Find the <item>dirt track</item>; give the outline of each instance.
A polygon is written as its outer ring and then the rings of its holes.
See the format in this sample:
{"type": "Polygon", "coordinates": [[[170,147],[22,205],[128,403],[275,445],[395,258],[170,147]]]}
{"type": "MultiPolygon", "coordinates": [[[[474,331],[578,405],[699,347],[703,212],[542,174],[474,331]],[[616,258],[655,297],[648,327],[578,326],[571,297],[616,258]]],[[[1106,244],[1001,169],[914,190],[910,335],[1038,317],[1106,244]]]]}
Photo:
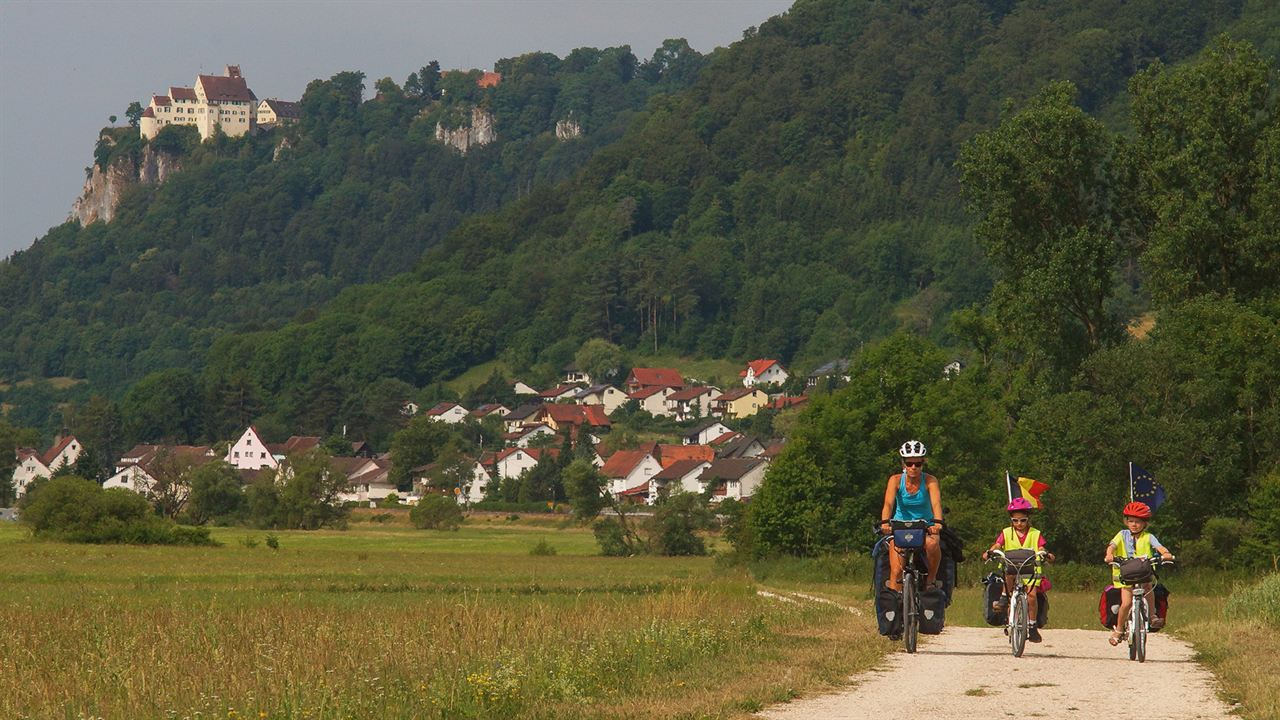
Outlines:
{"type": "Polygon", "coordinates": [[[1215,696],[1215,681],[1205,669],[1194,662],[1191,646],[1162,633],[1150,636],[1147,659],[1143,664],[1129,661],[1127,646],[1110,647],[1105,631],[1047,629],[1041,644],[1029,644],[1022,658],[1013,658],[1001,629],[955,627],[924,641],[915,656],[899,651],[888,656],[885,666],[851,679],[855,686],[835,694],[801,699],[765,710],[758,717],[782,720],[828,720],[879,717],[993,720],[1008,717],[1087,718],[1131,716],[1183,720],[1198,718],[1229,719],[1229,707],[1215,696]],[[920,699],[910,705],[903,705],[907,698],[920,699]]]}

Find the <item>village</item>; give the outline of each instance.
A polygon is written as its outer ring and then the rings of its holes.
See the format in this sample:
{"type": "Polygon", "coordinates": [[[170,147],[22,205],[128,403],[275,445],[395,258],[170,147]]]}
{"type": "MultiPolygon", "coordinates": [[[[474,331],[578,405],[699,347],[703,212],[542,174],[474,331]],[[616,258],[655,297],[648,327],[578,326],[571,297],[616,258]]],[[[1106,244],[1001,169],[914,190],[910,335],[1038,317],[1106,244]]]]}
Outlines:
{"type": "MultiPolygon", "coordinates": [[[[674,368],[634,367],[620,387],[596,382],[572,363],[565,367],[561,383],[542,391],[515,380],[512,394],[525,401],[513,407],[491,402],[470,409],[456,402],[442,402],[424,410],[411,400],[400,406],[402,416],[449,424],[501,420],[501,443],[465,456],[465,472],[452,474],[449,487],[442,487],[440,467],[434,463],[409,469],[410,487],[393,481],[391,452],[377,452],[365,442],[353,441],[330,459],[330,470],[346,478],[337,502],[374,507],[388,502],[413,506],[428,493],[452,493],[459,504],[470,507],[487,500],[502,481],[519,479],[545,460],[557,458],[567,444],[591,460],[607,483],[607,490],[620,501],[651,505],[667,494],[679,491],[702,494],[713,500],[749,500],[763,480],[767,466],[782,448],[783,440],[734,430],[729,426],[763,411],[778,411],[805,405],[808,394],[789,396],[776,390],[792,376],[777,360],[752,360],[738,373],[742,385],[727,390],[691,381],[674,368]],[[624,408],[679,423],[679,442],[647,441],[633,447],[604,451],[614,415],[624,408]]],[[[295,435],[280,443],[269,442],[251,425],[234,440],[215,445],[138,444],[120,456],[102,487],[124,489],[149,497],[160,487],[183,498],[190,488],[174,488],[160,476],[176,466],[186,470],[218,461],[237,469],[244,487],[267,473],[282,481],[287,459],[322,447],[323,437],[295,435]]],[[[65,435],[42,454],[33,448],[17,448],[13,484],[17,497],[23,497],[33,482],[71,469],[85,448],[74,435],[65,435]]],[[[841,379],[848,363],[835,360],[806,377],[806,392],[826,378],[841,379]]]]}

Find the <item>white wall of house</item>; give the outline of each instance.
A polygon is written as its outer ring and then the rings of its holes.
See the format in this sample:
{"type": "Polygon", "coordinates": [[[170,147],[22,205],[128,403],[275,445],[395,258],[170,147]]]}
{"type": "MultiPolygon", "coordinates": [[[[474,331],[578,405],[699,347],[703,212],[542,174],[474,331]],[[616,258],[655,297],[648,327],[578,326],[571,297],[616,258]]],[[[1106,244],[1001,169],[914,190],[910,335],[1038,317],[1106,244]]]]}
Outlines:
{"type": "Polygon", "coordinates": [[[664,417],[671,414],[666,405],[666,398],[675,392],[674,388],[664,387],[659,391],[654,393],[643,399],[639,400],[640,407],[656,417],[660,416],[664,417]]]}
{"type": "Polygon", "coordinates": [[[683,438],[684,444],[708,444],[712,441],[731,431],[726,425],[716,422],[701,430],[695,439],[683,438]]]}
{"type": "Polygon", "coordinates": [[[722,496],[715,496],[716,500],[732,499],[741,500],[752,497],[758,489],[762,482],[769,463],[762,462],[738,480],[726,481],[726,494],[722,496]]]}
{"type": "Polygon", "coordinates": [[[508,454],[499,460],[496,465],[496,470],[498,477],[504,479],[508,478],[512,479],[517,478],[526,470],[533,468],[537,463],[537,459],[523,449],[519,449],[508,454]]]}
{"type": "Polygon", "coordinates": [[[463,407],[455,404],[448,409],[438,414],[432,415],[431,419],[452,424],[463,422],[467,418],[469,411],[463,407]]]}
{"type": "Polygon", "coordinates": [[[555,431],[546,424],[539,424],[531,428],[522,436],[515,441],[516,446],[522,448],[528,448],[532,441],[541,436],[555,435],[555,431]]]}
{"type": "Polygon", "coordinates": [[[788,373],[783,369],[781,365],[775,362],[767,368],[764,372],[757,376],[752,368],[748,368],[747,374],[743,379],[743,385],[747,387],[751,387],[757,384],[783,384],[789,377],[788,373]]]}
{"type": "Polygon", "coordinates": [[[13,485],[17,497],[23,497],[29,484],[39,478],[52,476],[52,472],[38,457],[33,455],[16,466],[13,472],[13,485]]]}
{"type": "Polygon", "coordinates": [[[136,465],[126,465],[105,481],[103,485],[104,489],[120,488],[134,492],[145,496],[154,483],[154,479],[147,473],[136,465]]]}
{"type": "Polygon", "coordinates": [[[620,494],[643,483],[663,469],[661,465],[651,454],[646,454],[632,469],[626,476],[619,478],[609,478],[609,491],[615,495],[620,494]]]}
{"type": "MultiPolygon", "coordinates": [[[[694,493],[702,493],[705,487],[700,483],[699,478],[704,470],[711,464],[704,461],[677,479],[670,481],[668,485],[668,492],[672,493],[680,491],[694,493]]],[[[658,498],[658,488],[651,484],[647,504],[654,504],[658,498]]]]}
{"type": "Polygon", "coordinates": [[[223,460],[239,469],[248,470],[256,470],[264,467],[274,469],[279,468],[279,462],[254,429],[251,427],[246,429],[235,443],[231,446],[223,460]]]}
{"type": "Polygon", "coordinates": [[[606,415],[612,414],[616,409],[626,402],[628,398],[624,392],[612,386],[608,386],[600,390],[577,398],[576,402],[581,405],[598,404],[603,406],[606,415]]]}
{"type": "Polygon", "coordinates": [[[473,504],[483,501],[491,478],[480,463],[475,462],[472,469],[472,479],[457,497],[459,504],[473,504]]]}

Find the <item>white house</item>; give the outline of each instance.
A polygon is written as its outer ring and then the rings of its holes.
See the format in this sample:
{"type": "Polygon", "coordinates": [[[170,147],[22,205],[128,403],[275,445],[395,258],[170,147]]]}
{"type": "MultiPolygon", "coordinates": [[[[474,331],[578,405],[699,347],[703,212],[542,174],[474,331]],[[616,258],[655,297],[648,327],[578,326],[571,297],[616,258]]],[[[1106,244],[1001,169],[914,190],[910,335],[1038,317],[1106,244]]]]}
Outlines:
{"type": "Polygon", "coordinates": [[[559,401],[572,399],[579,391],[580,387],[575,384],[563,383],[550,389],[538,393],[540,399],[546,403],[554,403],[559,401]]]}
{"type": "Polygon", "coordinates": [[[448,402],[441,402],[429,409],[425,414],[430,419],[444,422],[452,424],[463,422],[468,417],[468,410],[464,407],[456,403],[448,402]]]}
{"type": "Polygon", "coordinates": [[[601,475],[607,479],[609,492],[617,496],[630,492],[639,493],[641,501],[647,497],[648,481],[663,468],[650,449],[639,450],[619,450],[608,457],[600,470],[601,475]]]}
{"type": "Polygon", "coordinates": [[[509,448],[498,453],[495,462],[496,474],[499,479],[514,479],[519,477],[522,473],[535,467],[545,453],[550,453],[552,457],[558,455],[558,449],[518,448],[509,448]]]}
{"type": "Polygon", "coordinates": [[[518,430],[505,434],[502,439],[506,442],[520,448],[528,448],[533,441],[541,436],[555,436],[555,430],[545,423],[536,423],[536,424],[524,426],[518,430]]]}
{"type": "Polygon", "coordinates": [[[396,485],[390,481],[389,475],[391,466],[390,462],[384,459],[350,458],[334,458],[333,466],[334,472],[343,472],[347,477],[346,489],[337,496],[340,502],[363,502],[375,503],[398,491],[396,485]],[[351,460],[355,462],[341,464],[340,460],[351,460]]]}
{"type": "Polygon", "coordinates": [[[504,429],[508,432],[514,432],[518,431],[527,424],[533,424],[537,422],[536,418],[542,411],[542,404],[526,404],[518,407],[503,416],[504,429]]]}
{"type": "Polygon", "coordinates": [[[682,443],[686,445],[695,444],[706,445],[728,433],[733,432],[730,428],[719,421],[714,419],[708,419],[688,430],[682,436],[682,443]]]}
{"type": "Polygon", "coordinates": [[[625,393],[617,388],[610,385],[598,384],[579,390],[574,397],[574,402],[580,405],[602,405],[606,414],[611,414],[628,399],[625,393]]]}
{"type": "Polygon", "coordinates": [[[564,383],[573,384],[591,385],[591,377],[585,372],[579,369],[576,363],[570,363],[563,368],[564,376],[564,383]]]}
{"type": "MultiPolygon", "coordinates": [[[[157,483],[157,476],[165,469],[162,465],[172,463],[166,470],[171,473],[183,472],[190,468],[206,464],[217,459],[211,446],[185,446],[139,445],[127,452],[117,463],[116,472],[103,483],[104,489],[121,488],[150,498],[157,483]]],[[[166,493],[180,505],[184,503],[191,489],[185,485],[176,483],[166,488],[166,493]]]]}
{"type": "Polygon", "coordinates": [[[699,417],[710,417],[713,401],[722,394],[719,389],[708,386],[695,386],[673,392],[666,397],[665,401],[668,415],[674,416],[677,421],[684,421],[699,417]]]}
{"type": "Polygon", "coordinates": [[[752,497],[762,482],[769,463],[763,458],[719,458],[701,472],[699,480],[703,488],[711,487],[713,500],[717,501],[727,499],[743,500],[752,497]]]}
{"type": "Polygon", "coordinates": [[[23,497],[30,483],[41,477],[47,478],[64,465],[70,466],[74,464],[82,452],[82,445],[74,436],[58,437],[54,445],[42,455],[31,448],[19,448],[16,453],[16,462],[12,476],[16,497],[23,497]]]}
{"type": "Polygon", "coordinates": [[[522,381],[516,380],[513,385],[513,393],[518,396],[525,395],[538,395],[539,391],[522,381]]]}
{"type": "Polygon", "coordinates": [[[629,394],[627,398],[637,401],[640,407],[656,417],[667,416],[669,412],[666,401],[669,396],[676,392],[676,388],[668,386],[647,386],[629,394]]]}
{"type": "Polygon", "coordinates": [[[692,459],[688,460],[679,460],[669,465],[654,476],[649,485],[648,503],[653,504],[664,490],[669,493],[682,491],[686,492],[699,493],[703,492],[703,486],[700,481],[700,476],[712,463],[705,460],[692,459]]]}
{"type": "Polygon", "coordinates": [[[744,387],[752,387],[759,384],[783,384],[790,376],[778,361],[770,359],[760,359],[749,362],[744,370],[739,373],[744,387]]]}
{"type": "Polygon", "coordinates": [[[273,448],[263,441],[255,427],[249,426],[228,450],[223,460],[241,470],[255,470],[266,468],[274,470],[279,467],[279,461],[273,448]]]}
{"type": "Polygon", "coordinates": [[[469,413],[469,417],[477,421],[483,420],[487,416],[495,414],[501,418],[512,411],[508,407],[498,403],[488,403],[480,406],[469,413]]]}
{"type": "Polygon", "coordinates": [[[471,480],[465,487],[461,488],[457,497],[459,504],[472,504],[484,501],[491,477],[479,461],[472,461],[471,480]]]}

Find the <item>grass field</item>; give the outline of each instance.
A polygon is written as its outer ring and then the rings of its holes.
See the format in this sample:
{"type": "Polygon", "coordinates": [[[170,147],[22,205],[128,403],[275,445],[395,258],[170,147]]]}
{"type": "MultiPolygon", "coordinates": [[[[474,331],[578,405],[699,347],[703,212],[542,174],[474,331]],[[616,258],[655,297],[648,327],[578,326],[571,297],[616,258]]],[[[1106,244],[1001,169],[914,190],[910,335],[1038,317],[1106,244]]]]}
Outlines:
{"type": "Polygon", "coordinates": [[[69,545],[31,541],[20,526],[0,526],[6,581],[0,593],[0,718],[564,718],[735,717],[799,692],[837,683],[853,671],[871,666],[891,646],[876,638],[869,620],[826,605],[763,598],[743,571],[718,569],[712,558],[602,558],[587,530],[559,528],[556,520],[510,521],[503,515],[476,518],[458,532],[416,531],[392,522],[353,524],[351,531],[277,532],[278,550],[267,547],[265,532],[216,528],[220,548],[164,548],[69,545]],[[555,556],[532,556],[528,551],[541,539],[555,548],[555,556]]]}

